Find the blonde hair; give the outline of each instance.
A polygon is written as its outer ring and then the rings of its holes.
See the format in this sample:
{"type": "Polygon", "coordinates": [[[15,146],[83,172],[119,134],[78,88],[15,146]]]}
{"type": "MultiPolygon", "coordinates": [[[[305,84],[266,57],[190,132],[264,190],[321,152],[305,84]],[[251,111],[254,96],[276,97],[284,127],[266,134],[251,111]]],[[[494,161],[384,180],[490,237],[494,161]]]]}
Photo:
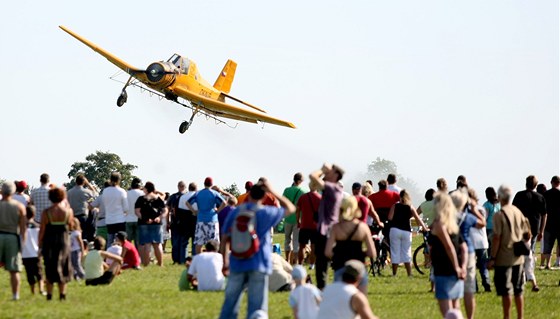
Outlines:
{"type": "Polygon", "coordinates": [[[405,205],[411,205],[411,198],[409,193],[404,189],[400,191],[400,202],[405,205]]]}
{"type": "Polygon", "coordinates": [[[362,214],[360,209],[359,209],[357,201],[355,197],[353,196],[348,196],[350,197],[345,197],[342,201],[340,208],[340,214],[339,218],[340,218],[347,221],[351,221],[356,218],[360,218],[362,214]]]}
{"type": "Polygon", "coordinates": [[[363,184],[362,189],[362,194],[367,197],[372,194],[373,194],[373,187],[367,182],[363,184]]]}
{"type": "Polygon", "coordinates": [[[434,222],[439,221],[447,230],[448,234],[456,234],[459,232],[459,228],[457,224],[457,218],[456,214],[457,210],[451,197],[447,194],[442,192],[438,192],[434,197],[434,207],[436,216],[435,217],[434,222]]]}
{"type": "Polygon", "coordinates": [[[73,220],[72,227],[70,229],[71,231],[75,231],[76,230],[81,231],[81,227],[79,219],[74,217],[73,220]]]}

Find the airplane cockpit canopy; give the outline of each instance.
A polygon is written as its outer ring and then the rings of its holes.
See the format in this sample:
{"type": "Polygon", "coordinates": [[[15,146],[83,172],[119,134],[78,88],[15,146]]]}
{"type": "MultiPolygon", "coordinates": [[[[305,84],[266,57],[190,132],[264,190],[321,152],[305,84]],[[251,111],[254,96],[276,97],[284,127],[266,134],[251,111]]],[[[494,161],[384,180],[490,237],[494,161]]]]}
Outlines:
{"type": "Polygon", "coordinates": [[[170,62],[176,67],[184,74],[188,74],[188,70],[189,68],[190,62],[188,59],[177,54],[173,54],[173,56],[169,58],[167,62],[170,62]]]}

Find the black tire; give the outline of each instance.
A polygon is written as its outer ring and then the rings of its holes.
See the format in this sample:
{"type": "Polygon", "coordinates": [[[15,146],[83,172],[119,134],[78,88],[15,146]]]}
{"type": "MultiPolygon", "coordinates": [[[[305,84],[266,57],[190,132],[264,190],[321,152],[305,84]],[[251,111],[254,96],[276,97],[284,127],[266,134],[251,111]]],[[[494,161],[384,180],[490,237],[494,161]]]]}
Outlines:
{"type": "Polygon", "coordinates": [[[424,270],[423,272],[422,267],[424,267],[424,265],[421,258],[422,258],[424,254],[424,250],[427,244],[423,243],[418,247],[415,249],[413,256],[413,263],[415,268],[419,273],[423,275],[424,274],[424,270]],[[420,259],[418,256],[420,253],[420,259]]]}
{"type": "Polygon", "coordinates": [[[189,123],[186,121],[185,121],[181,123],[179,128],[179,132],[182,134],[186,132],[187,131],[189,127],[189,123]]]}
{"type": "Polygon", "coordinates": [[[127,99],[127,95],[126,91],[123,91],[119,96],[117,100],[117,106],[120,107],[126,103],[127,99]]]}

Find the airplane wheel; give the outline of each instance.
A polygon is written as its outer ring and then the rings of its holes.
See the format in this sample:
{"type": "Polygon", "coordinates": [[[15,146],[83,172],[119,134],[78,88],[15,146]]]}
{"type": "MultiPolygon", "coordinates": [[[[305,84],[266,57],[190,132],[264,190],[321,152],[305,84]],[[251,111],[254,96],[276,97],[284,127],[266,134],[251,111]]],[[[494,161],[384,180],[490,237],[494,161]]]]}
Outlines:
{"type": "Polygon", "coordinates": [[[120,95],[117,100],[117,106],[120,107],[126,103],[127,99],[127,95],[126,91],[123,91],[120,95]]]}
{"type": "Polygon", "coordinates": [[[179,128],[179,132],[182,134],[186,132],[187,131],[189,127],[189,123],[187,121],[183,121],[185,122],[182,122],[179,128]]]}

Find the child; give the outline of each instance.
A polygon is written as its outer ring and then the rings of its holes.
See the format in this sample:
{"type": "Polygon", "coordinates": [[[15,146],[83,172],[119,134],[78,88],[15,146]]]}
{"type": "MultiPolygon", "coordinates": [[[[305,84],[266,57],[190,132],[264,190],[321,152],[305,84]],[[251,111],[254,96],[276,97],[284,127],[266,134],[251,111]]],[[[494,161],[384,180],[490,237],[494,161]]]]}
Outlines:
{"type": "Polygon", "coordinates": [[[82,232],[80,226],[80,221],[76,218],[75,218],[72,226],[70,235],[71,245],[71,258],[72,266],[74,270],[74,278],[77,280],[81,280],[85,278],[85,274],[81,263],[84,247],[82,237],[82,232]]]}
{"type": "Polygon", "coordinates": [[[123,258],[123,262],[122,269],[133,269],[140,270],[140,257],[138,252],[135,246],[131,242],[127,240],[127,233],[123,231],[119,231],[116,235],[116,240],[122,247],[121,257],[123,258]]]}
{"type": "Polygon", "coordinates": [[[105,239],[98,235],[93,242],[93,249],[89,250],[84,260],[85,278],[86,285],[105,285],[110,284],[120,271],[123,260],[120,256],[112,254],[103,250],[105,246],[105,239]],[[108,266],[103,260],[113,260],[112,265],[108,266]]]}
{"type": "MultiPolygon", "coordinates": [[[[119,256],[122,256],[122,248],[119,242],[115,238],[115,241],[113,242],[111,247],[107,248],[107,250],[106,251],[111,254],[119,256]]],[[[113,262],[113,260],[109,258],[106,258],[105,263],[106,261],[107,265],[111,266],[113,262]]]]}
{"type": "Polygon", "coordinates": [[[27,280],[30,286],[31,293],[35,295],[35,283],[38,283],[40,293],[46,296],[46,291],[44,291],[44,284],[41,273],[42,273],[42,269],[40,260],[38,256],[38,237],[40,226],[34,219],[35,215],[35,206],[27,206],[26,209],[27,213],[26,216],[28,220],[26,234],[26,240],[22,248],[22,259],[27,275],[27,280]]]}
{"type": "Polygon", "coordinates": [[[188,279],[188,271],[190,266],[192,262],[192,257],[186,257],[186,261],[185,264],[186,268],[182,273],[179,280],[178,285],[180,291],[187,291],[191,289],[190,283],[188,279]]]}
{"type": "Polygon", "coordinates": [[[295,265],[292,272],[292,277],[297,287],[290,293],[289,299],[289,303],[293,311],[294,318],[301,319],[313,319],[317,318],[319,308],[319,304],[321,301],[321,292],[314,285],[306,283],[307,274],[305,268],[300,265],[295,265]]]}

